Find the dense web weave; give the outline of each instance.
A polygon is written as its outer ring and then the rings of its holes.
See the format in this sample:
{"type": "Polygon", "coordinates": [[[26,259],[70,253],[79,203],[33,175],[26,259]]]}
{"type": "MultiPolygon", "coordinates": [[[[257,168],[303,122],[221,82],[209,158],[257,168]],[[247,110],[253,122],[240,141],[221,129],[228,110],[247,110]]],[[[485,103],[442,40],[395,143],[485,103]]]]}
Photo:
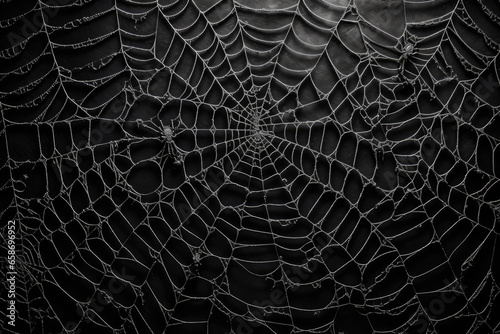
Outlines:
{"type": "MultiPolygon", "coordinates": [[[[500,3],[495,0],[180,0],[136,1],[117,0],[5,0],[0,3],[1,220],[18,220],[17,243],[17,323],[15,329],[2,322],[1,332],[44,333],[489,333],[500,332],[500,253],[498,246],[500,207],[500,58],[500,3]]],[[[6,303],[3,286],[0,314],[5,317],[6,303]]],[[[5,258],[0,279],[5,282],[5,258]]]]}

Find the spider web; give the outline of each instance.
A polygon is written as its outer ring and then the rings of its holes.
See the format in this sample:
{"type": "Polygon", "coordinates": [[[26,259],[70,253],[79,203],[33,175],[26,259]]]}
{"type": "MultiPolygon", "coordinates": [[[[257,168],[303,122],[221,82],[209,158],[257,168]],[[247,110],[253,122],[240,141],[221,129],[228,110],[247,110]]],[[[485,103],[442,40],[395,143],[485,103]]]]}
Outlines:
{"type": "MultiPolygon", "coordinates": [[[[488,333],[499,332],[499,253],[497,247],[500,192],[499,2],[491,0],[451,1],[286,0],[280,1],[220,0],[139,1],[25,0],[0,3],[0,73],[2,222],[14,218],[20,225],[17,235],[17,323],[15,329],[2,322],[2,332],[43,333],[488,333]]],[[[6,289],[2,287],[2,316],[6,316],[6,289]]]]}

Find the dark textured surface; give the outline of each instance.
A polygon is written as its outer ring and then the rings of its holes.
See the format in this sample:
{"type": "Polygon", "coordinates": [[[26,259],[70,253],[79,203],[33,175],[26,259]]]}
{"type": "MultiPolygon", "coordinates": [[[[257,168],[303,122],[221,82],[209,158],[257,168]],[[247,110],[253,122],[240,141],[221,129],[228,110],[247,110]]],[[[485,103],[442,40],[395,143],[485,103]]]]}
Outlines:
{"type": "MultiPolygon", "coordinates": [[[[499,82],[500,4],[493,0],[430,1],[306,0],[261,1],[244,0],[115,1],[27,0],[0,2],[0,109],[2,117],[0,144],[0,219],[20,222],[17,234],[17,322],[14,333],[61,333],[74,328],[81,333],[500,333],[498,222],[500,215],[500,95],[499,82]]],[[[2,285],[1,315],[6,313],[5,289],[2,285]]],[[[0,327],[5,334],[14,330],[4,322],[0,327]]],[[[1,280],[7,275],[3,257],[1,280]]]]}

